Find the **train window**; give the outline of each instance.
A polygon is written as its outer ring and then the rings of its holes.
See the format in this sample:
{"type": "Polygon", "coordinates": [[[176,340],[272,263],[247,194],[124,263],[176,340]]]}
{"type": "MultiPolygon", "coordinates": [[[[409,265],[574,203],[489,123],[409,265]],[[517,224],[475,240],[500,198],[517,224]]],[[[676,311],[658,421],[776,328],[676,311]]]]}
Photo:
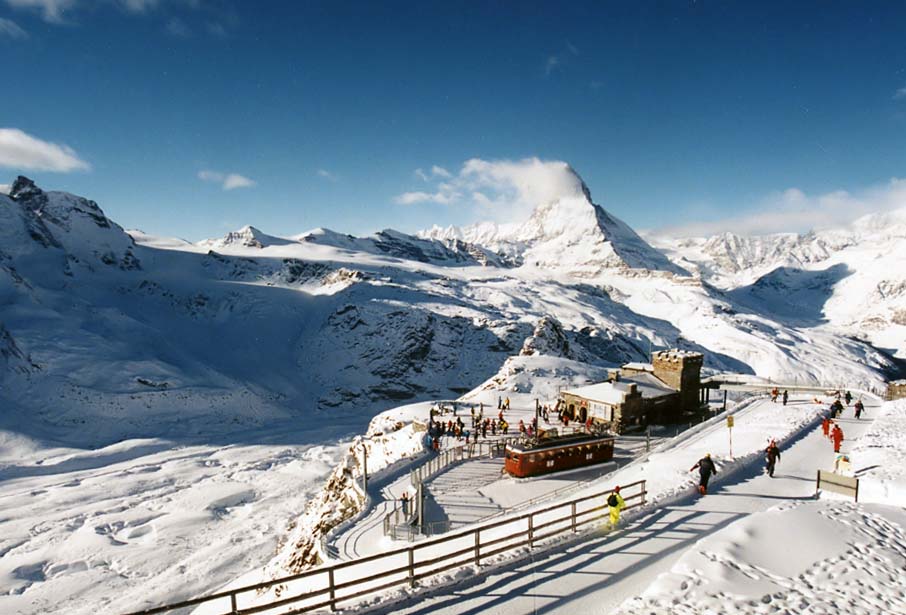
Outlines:
{"type": "Polygon", "coordinates": [[[537,460],[537,456],[535,455],[530,455],[528,459],[529,463],[535,463],[537,460]]]}

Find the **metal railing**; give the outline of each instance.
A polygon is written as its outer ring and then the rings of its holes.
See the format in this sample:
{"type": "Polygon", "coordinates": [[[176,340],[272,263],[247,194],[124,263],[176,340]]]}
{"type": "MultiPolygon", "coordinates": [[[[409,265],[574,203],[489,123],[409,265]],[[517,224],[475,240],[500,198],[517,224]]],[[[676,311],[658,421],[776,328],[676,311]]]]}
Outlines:
{"type": "MultiPolygon", "coordinates": [[[[291,607],[286,613],[300,614],[325,608],[336,609],[339,604],[402,586],[415,587],[419,581],[454,569],[469,566],[480,567],[482,562],[499,557],[525,547],[533,548],[539,544],[562,535],[575,533],[580,528],[610,516],[605,500],[611,489],[491,523],[485,524],[399,549],[189,600],[135,612],[128,615],[154,615],[203,604],[220,603],[224,609],[217,615],[249,615],[284,607],[291,607]],[[277,588],[274,600],[262,604],[260,592],[277,588]]],[[[646,482],[642,480],[622,486],[621,492],[627,504],[626,511],[646,504],[646,482]]]]}
{"type": "Polygon", "coordinates": [[[520,441],[522,437],[512,437],[493,440],[486,440],[475,443],[465,444],[442,451],[434,458],[410,472],[411,485],[416,486],[432,477],[447,467],[455,463],[469,459],[483,456],[494,457],[502,454],[507,444],[520,441]]]}

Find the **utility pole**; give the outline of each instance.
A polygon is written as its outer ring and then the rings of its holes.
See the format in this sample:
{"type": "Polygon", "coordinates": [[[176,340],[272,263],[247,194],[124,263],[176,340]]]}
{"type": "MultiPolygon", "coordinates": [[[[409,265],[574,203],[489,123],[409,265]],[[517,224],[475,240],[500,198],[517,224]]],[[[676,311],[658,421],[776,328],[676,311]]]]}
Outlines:
{"type": "Polygon", "coordinates": [[[418,493],[417,492],[418,502],[418,526],[422,534],[424,534],[424,526],[425,522],[424,518],[425,498],[423,483],[419,482],[417,487],[418,493]]]}

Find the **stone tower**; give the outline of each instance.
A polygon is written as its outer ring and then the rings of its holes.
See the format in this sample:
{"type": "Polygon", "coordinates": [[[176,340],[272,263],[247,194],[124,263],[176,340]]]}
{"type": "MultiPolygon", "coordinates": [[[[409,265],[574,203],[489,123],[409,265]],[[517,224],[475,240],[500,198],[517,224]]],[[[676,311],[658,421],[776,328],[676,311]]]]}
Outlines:
{"type": "Polygon", "coordinates": [[[700,372],[704,356],[700,353],[675,349],[652,352],[653,374],[667,385],[680,393],[680,411],[693,410],[699,406],[700,378],[700,372]]]}

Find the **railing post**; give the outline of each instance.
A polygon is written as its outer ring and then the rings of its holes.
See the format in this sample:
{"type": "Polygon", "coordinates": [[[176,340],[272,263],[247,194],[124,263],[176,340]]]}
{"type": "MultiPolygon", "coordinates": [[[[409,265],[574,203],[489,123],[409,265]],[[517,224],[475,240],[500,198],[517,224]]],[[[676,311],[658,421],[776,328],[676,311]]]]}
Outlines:
{"type": "Polygon", "coordinates": [[[577,530],[577,508],[576,503],[574,500],[571,504],[571,529],[574,534],[577,530]]]}
{"type": "Polygon", "coordinates": [[[534,533],[533,520],[533,513],[530,513],[528,517],[528,533],[529,549],[533,548],[534,533]]]}
{"type": "Polygon", "coordinates": [[[231,592],[230,596],[231,604],[231,613],[234,614],[238,614],[238,610],[236,594],[231,592]]]}
{"type": "Polygon", "coordinates": [[[330,611],[336,611],[335,581],[334,575],[334,571],[333,567],[328,569],[329,591],[330,589],[330,611]]]}
{"type": "Polygon", "coordinates": [[[646,480],[642,480],[642,484],[641,485],[642,489],[641,496],[641,504],[644,505],[646,504],[647,484],[646,480]]]}
{"type": "Polygon", "coordinates": [[[415,588],[415,575],[414,552],[414,548],[410,547],[408,551],[408,566],[409,582],[410,588],[415,588]]]}
{"type": "Polygon", "coordinates": [[[480,566],[480,528],[475,530],[474,545],[474,563],[476,567],[480,566]]]}

